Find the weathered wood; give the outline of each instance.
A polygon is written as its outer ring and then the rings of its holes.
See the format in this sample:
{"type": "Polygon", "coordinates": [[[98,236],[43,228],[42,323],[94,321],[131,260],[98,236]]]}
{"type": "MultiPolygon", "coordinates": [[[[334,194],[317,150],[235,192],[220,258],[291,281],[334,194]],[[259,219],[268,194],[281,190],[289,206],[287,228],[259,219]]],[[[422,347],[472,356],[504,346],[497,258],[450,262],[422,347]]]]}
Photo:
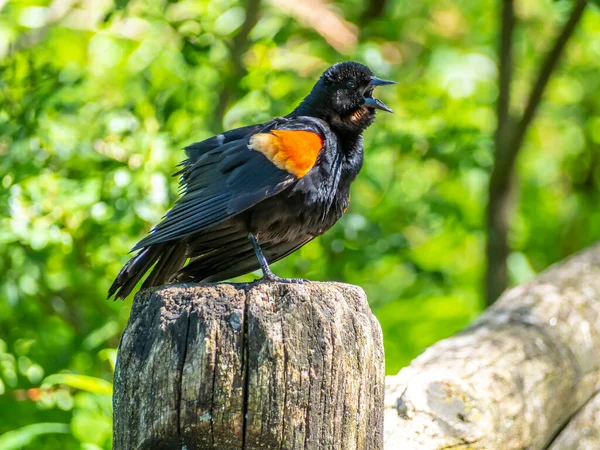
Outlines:
{"type": "Polygon", "coordinates": [[[383,416],[384,360],[381,331],[369,308],[363,291],[355,286],[333,283],[310,283],[302,285],[273,283],[254,285],[174,285],[141,292],[136,296],[128,325],[121,339],[115,376],[114,419],[114,450],[149,449],[341,449],[381,450],[383,446],[383,416]]]}
{"type": "Polygon", "coordinates": [[[385,421],[385,450],[488,449],[561,449],[600,448],[596,442],[589,448],[570,443],[568,428],[586,422],[597,434],[599,400],[595,400],[585,407],[554,441],[555,436],[600,387],[600,244],[551,268],[528,284],[509,290],[471,326],[457,335],[433,345],[396,376],[387,378],[385,421]]]}
{"type": "Polygon", "coordinates": [[[573,417],[548,448],[548,450],[596,450],[600,449],[600,393],[596,393],[573,417]]]}

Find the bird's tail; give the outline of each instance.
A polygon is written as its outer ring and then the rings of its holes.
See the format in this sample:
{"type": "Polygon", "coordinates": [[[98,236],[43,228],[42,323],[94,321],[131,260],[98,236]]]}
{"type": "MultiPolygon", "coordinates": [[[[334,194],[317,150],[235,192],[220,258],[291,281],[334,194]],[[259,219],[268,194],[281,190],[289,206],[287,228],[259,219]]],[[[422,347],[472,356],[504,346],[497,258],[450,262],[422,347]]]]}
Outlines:
{"type": "Polygon", "coordinates": [[[155,286],[159,286],[168,282],[172,275],[178,271],[184,265],[186,258],[186,245],[182,242],[175,245],[171,242],[166,245],[162,244],[151,245],[143,249],[126,263],[109,289],[108,294],[109,299],[114,295],[116,299],[123,299],[127,297],[137,284],[153,265],[156,265],[148,277],[143,283],[142,288],[155,286]]]}

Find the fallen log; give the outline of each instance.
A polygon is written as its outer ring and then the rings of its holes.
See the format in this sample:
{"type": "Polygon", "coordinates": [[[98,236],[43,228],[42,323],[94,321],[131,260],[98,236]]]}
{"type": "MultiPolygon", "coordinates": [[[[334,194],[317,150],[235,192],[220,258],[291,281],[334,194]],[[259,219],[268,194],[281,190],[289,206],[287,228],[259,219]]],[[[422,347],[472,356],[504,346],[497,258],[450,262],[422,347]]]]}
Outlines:
{"type": "Polygon", "coordinates": [[[433,345],[398,374],[387,378],[385,402],[385,450],[484,449],[488,450],[537,449],[557,450],[598,448],[598,415],[600,400],[594,396],[600,386],[600,244],[552,267],[527,284],[509,290],[468,328],[456,335],[433,345]],[[587,439],[591,446],[577,446],[587,439]]]}

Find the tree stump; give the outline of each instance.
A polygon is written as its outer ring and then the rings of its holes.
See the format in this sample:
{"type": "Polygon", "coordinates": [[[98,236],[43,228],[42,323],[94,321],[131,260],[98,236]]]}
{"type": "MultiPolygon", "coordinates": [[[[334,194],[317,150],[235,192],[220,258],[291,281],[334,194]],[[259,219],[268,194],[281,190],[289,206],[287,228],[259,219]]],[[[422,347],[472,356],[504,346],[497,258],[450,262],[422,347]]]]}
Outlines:
{"type": "Polygon", "coordinates": [[[129,321],[121,339],[115,375],[114,416],[114,450],[151,449],[300,449],[381,450],[383,446],[384,356],[380,326],[370,311],[364,292],[356,286],[334,283],[283,284],[271,283],[252,285],[215,284],[209,285],[180,284],[143,291],[136,296],[129,321]]]}

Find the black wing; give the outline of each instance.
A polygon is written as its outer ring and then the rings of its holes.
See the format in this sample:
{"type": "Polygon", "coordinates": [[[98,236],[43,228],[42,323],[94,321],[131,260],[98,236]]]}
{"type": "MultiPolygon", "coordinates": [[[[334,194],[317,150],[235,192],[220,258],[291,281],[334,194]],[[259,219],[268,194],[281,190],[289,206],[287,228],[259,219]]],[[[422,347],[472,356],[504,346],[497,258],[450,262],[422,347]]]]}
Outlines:
{"type": "Polygon", "coordinates": [[[240,128],[192,145],[186,148],[188,158],[183,164],[184,168],[180,171],[182,196],[159,224],[131,250],[135,251],[156,244],[179,239],[204,230],[240,213],[259,202],[280,192],[298,179],[295,175],[274,165],[265,155],[248,147],[250,137],[257,132],[266,133],[272,130],[297,130],[302,129],[323,135],[323,126],[318,120],[305,118],[289,119],[279,118],[265,124],[240,128]]]}

